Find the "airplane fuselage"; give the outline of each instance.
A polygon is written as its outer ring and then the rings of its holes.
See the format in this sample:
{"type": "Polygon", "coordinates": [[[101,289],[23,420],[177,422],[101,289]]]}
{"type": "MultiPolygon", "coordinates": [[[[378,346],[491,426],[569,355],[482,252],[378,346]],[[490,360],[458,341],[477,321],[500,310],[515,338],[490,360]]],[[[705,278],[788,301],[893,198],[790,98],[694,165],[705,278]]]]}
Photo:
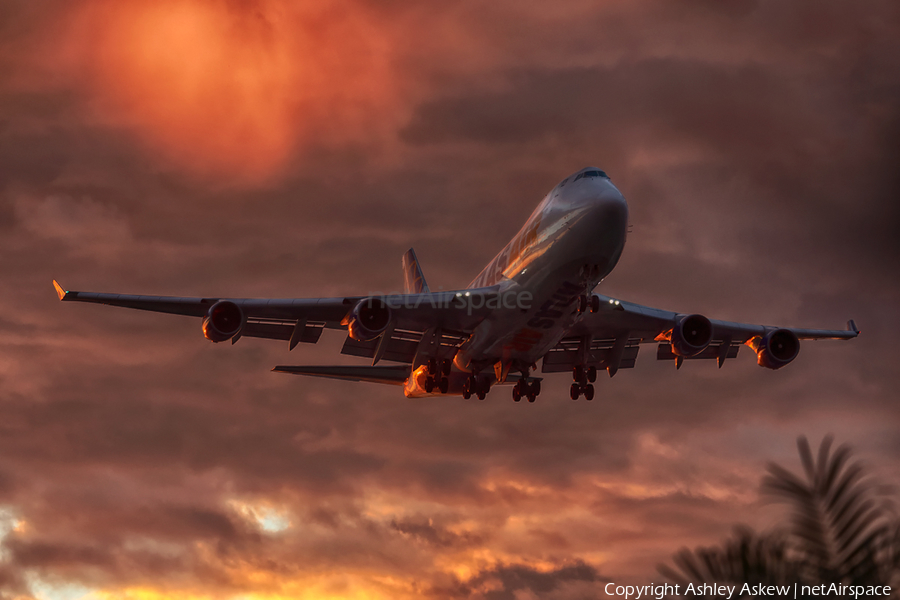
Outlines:
{"type": "MultiPolygon", "coordinates": [[[[540,203],[519,232],[470,284],[469,289],[495,286],[504,297],[516,299],[518,310],[496,310],[480,323],[455,355],[454,363],[461,372],[478,372],[499,364],[503,373],[513,370],[526,372],[563,337],[565,332],[584,314],[578,310],[578,299],[587,294],[615,268],[624,247],[628,221],[628,208],[624,197],[603,172],[593,167],[573,173],[551,190],[540,203]]],[[[415,370],[406,387],[406,394],[412,396],[426,395],[419,390],[415,370]]]]}

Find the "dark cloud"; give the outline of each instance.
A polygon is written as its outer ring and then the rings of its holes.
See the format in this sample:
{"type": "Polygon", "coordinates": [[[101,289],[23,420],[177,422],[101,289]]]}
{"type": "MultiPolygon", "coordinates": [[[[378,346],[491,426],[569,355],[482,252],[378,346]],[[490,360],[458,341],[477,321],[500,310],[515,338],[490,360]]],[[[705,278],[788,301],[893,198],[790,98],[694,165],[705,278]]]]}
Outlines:
{"type": "MultiPolygon", "coordinates": [[[[582,562],[577,562],[571,565],[563,566],[544,572],[525,565],[504,565],[480,572],[465,582],[455,582],[448,586],[431,590],[430,596],[446,598],[468,598],[488,600],[515,600],[521,592],[530,592],[539,597],[544,597],[569,583],[597,583],[605,581],[593,567],[582,562]]],[[[592,586],[594,594],[599,594],[600,585],[592,586]]]]}
{"type": "Polygon", "coordinates": [[[484,543],[483,539],[469,533],[457,534],[442,526],[434,524],[432,520],[417,520],[408,519],[399,521],[393,520],[390,526],[402,534],[422,543],[443,548],[463,546],[471,547],[484,543]]]}
{"type": "MultiPolygon", "coordinates": [[[[401,135],[413,144],[436,144],[460,141],[474,144],[559,145],[563,140],[581,150],[605,166],[615,177],[624,171],[626,193],[655,209],[672,191],[654,188],[653,174],[629,174],[622,151],[636,145],[651,144],[685,156],[687,174],[731,187],[719,200],[727,205],[750,201],[783,218],[803,219],[806,228],[790,235],[753,228],[752,235],[784,253],[802,243],[801,250],[833,246],[865,263],[897,255],[897,171],[887,166],[897,160],[896,124],[900,117],[895,100],[900,93],[895,79],[892,85],[882,82],[883,71],[860,66],[849,91],[845,80],[815,71],[799,82],[795,71],[766,65],[735,66],[727,63],[669,58],[621,62],[612,67],[514,72],[505,76],[504,91],[467,90],[464,95],[440,98],[421,105],[401,135]],[[707,159],[706,172],[698,175],[694,162],[700,155],[707,159]],[[735,198],[734,179],[739,176],[748,190],[735,198]],[[871,104],[884,102],[880,111],[870,111],[871,104]],[[839,210],[821,211],[823,204],[839,210]]],[[[874,58],[864,56],[857,59],[862,64],[874,58]]],[[[821,69],[834,68],[822,60],[821,69]]]]}
{"type": "Polygon", "coordinates": [[[15,483],[12,475],[0,469],[0,497],[9,497],[15,489],[15,483]]]}

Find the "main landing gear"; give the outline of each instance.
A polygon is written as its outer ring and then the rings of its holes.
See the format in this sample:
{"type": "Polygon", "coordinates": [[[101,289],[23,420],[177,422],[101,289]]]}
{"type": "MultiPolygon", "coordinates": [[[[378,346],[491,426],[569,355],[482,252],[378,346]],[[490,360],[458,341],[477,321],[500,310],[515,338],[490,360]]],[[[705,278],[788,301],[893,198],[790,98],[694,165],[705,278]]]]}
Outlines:
{"type": "Polygon", "coordinates": [[[522,397],[527,397],[529,402],[534,402],[541,391],[541,382],[538,380],[530,380],[526,377],[524,377],[515,383],[513,388],[512,395],[514,401],[519,402],[522,397]]]}
{"type": "Polygon", "coordinates": [[[482,375],[472,374],[467,379],[464,385],[462,394],[464,399],[469,399],[473,394],[477,396],[479,400],[484,400],[487,394],[490,390],[490,380],[486,377],[482,375]]]}
{"type": "Polygon", "coordinates": [[[589,401],[593,400],[595,392],[593,384],[596,380],[597,374],[597,370],[595,366],[586,367],[582,365],[576,365],[573,369],[573,382],[570,388],[570,396],[572,400],[577,400],[582,394],[589,401]]]}
{"type": "Polygon", "coordinates": [[[426,393],[432,393],[436,387],[441,393],[446,394],[449,388],[449,384],[448,375],[450,374],[452,362],[450,359],[443,359],[439,361],[434,358],[428,358],[427,369],[429,374],[426,378],[424,385],[426,393]]]}

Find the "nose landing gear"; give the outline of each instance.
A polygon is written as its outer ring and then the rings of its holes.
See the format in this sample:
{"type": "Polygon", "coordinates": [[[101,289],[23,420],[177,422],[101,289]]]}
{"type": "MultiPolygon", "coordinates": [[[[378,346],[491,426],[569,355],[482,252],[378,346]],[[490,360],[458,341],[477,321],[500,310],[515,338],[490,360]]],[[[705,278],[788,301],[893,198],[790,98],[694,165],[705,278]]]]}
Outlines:
{"type": "Polygon", "coordinates": [[[599,296],[586,294],[578,297],[577,313],[583,313],[589,310],[593,313],[599,312],[601,304],[599,296]]]}

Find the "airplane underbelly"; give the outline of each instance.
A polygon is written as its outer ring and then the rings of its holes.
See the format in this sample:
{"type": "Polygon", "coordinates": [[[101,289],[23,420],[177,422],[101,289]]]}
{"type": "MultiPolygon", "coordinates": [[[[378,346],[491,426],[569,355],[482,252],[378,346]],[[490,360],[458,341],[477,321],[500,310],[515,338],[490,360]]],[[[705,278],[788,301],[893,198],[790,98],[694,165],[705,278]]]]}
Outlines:
{"type": "Polygon", "coordinates": [[[581,315],[576,310],[577,297],[585,293],[588,283],[582,273],[582,266],[571,265],[570,268],[555,269],[553,275],[536,286],[530,286],[533,300],[526,311],[516,310],[497,311],[478,326],[468,341],[462,345],[455,359],[457,367],[467,371],[495,363],[499,361],[527,366],[535,363],[558,342],[581,315]]]}

